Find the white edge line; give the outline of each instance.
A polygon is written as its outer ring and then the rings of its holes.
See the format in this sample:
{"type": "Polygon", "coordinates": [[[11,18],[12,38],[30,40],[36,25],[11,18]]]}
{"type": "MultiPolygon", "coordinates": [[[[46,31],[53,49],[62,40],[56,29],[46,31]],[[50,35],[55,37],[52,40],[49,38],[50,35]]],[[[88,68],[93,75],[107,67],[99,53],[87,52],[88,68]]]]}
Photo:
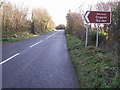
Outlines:
{"type": "Polygon", "coordinates": [[[0,65],[4,64],[6,62],[19,55],[19,53],[16,54],[5,60],[1,62],[0,61],[0,65]]]}

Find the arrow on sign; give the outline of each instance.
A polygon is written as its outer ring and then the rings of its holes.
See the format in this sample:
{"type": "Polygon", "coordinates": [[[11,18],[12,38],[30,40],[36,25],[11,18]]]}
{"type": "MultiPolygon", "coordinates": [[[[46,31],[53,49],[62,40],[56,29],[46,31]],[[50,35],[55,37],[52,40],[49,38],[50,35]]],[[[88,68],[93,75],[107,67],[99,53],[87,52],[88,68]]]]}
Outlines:
{"type": "Polygon", "coordinates": [[[111,23],[111,13],[110,12],[96,11],[87,11],[84,16],[86,22],[89,23],[96,23],[109,24],[111,23]]]}
{"type": "Polygon", "coordinates": [[[90,12],[91,11],[87,11],[84,16],[86,22],[89,23],[90,22],[88,18],[88,16],[90,12]]]}

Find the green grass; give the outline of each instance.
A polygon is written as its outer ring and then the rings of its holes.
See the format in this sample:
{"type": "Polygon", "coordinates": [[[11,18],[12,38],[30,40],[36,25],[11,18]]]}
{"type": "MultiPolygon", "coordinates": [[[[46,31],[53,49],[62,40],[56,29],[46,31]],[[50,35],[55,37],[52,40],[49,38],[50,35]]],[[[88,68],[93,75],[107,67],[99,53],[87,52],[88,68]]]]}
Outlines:
{"type": "Polygon", "coordinates": [[[119,87],[120,89],[120,80],[118,72],[118,58],[117,54],[116,54],[112,52],[107,52],[103,50],[100,48],[96,48],[93,46],[88,46],[88,48],[85,48],[84,42],[80,40],[80,39],[75,36],[68,34],[66,34],[67,40],[67,45],[70,56],[76,72],[78,79],[78,80],[80,83],[80,87],[83,88],[114,88],[119,87]]]}
{"type": "Polygon", "coordinates": [[[12,38],[14,37],[10,38],[4,38],[0,39],[0,41],[7,42],[14,42],[26,39],[28,38],[38,36],[36,35],[35,35],[27,33],[24,33],[22,34],[17,35],[17,37],[12,38]]]}
{"type": "Polygon", "coordinates": [[[7,42],[14,42],[26,39],[31,37],[35,37],[39,35],[46,34],[50,32],[55,31],[51,29],[49,30],[47,30],[43,32],[40,34],[35,34],[37,35],[31,34],[27,32],[16,34],[16,37],[12,38],[14,37],[10,38],[3,38],[1,39],[0,37],[0,41],[7,42]]]}

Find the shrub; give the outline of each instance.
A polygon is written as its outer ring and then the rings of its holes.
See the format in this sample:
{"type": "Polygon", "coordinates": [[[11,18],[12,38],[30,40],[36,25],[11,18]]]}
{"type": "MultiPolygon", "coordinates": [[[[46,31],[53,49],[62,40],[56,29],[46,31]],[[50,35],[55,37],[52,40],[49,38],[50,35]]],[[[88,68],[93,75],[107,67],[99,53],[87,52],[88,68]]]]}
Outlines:
{"type": "Polygon", "coordinates": [[[81,27],[81,29],[76,31],[75,35],[80,38],[80,39],[84,41],[85,39],[85,28],[83,27],[81,27]]]}
{"type": "MultiPolygon", "coordinates": [[[[96,43],[96,36],[97,32],[93,31],[90,31],[88,34],[88,44],[91,45],[95,45],[96,43]]],[[[98,35],[99,40],[98,38],[98,42],[99,46],[100,44],[104,44],[105,40],[105,38],[104,34],[100,33],[98,35]]]]}

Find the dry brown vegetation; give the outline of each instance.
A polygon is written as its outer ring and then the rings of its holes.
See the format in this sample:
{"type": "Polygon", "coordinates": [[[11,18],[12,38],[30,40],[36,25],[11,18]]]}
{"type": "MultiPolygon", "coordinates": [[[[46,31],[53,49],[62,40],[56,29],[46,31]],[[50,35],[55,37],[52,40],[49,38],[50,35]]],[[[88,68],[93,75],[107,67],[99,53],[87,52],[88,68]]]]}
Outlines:
{"type": "Polygon", "coordinates": [[[69,33],[75,34],[79,37],[84,40],[85,36],[85,30],[82,16],[78,13],[69,11],[69,14],[68,12],[66,17],[67,21],[66,32],[69,33]]]}
{"type": "Polygon", "coordinates": [[[39,34],[44,33],[49,31],[55,27],[55,25],[53,21],[49,15],[49,12],[48,14],[47,10],[41,8],[37,8],[32,10],[32,17],[30,18],[28,18],[28,9],[26,8],[20,7],[13,5],[10,3],[1,2],[0,7],[0,14],[2,18],[1,19],[2,23],[1,21],[2,27],[2,38],[6,39],[10,39],[19,37],[24,36],[27,34],[39,34]]]}

